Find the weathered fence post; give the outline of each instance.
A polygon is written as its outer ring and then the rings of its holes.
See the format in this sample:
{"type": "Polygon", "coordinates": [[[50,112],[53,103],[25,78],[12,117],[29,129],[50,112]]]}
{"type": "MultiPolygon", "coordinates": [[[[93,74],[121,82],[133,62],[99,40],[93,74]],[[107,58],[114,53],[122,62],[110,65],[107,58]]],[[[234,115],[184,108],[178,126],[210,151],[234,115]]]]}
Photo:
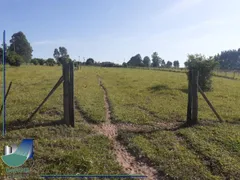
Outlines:
{"type": "Polygon", "coordinates": [[[192,70],[192,86],[191,84],[192,88],[192,117],[191,124],[196,124],[198,121],[198,71],[196,70],[192,70]]]}
{"type": "Polygon", "coordinates": [[[192,103],[192,92],[191,88],[192,78],[192,72],[190,69],[187,75],[188,75],[188,99],[187,114],[187,123],[190,124],[191,120],[192,103]]]}
{"type": "Polygon", "coordinates": [[[69,84],[69,112],[70,124],[73,128],[74,126],[74,63],[72,62],[69,63],[70,76],[69,81],[70,79],[69,84]]]}
{"type": "Polygon", "coordinates": [[[64,120],[67,125],[70,125],[69,112],[69,64],[65,62],[64,61],[62,65],[63,67],[63,80],[64,78],[63,87],[63,98],[64,114],[64,120]]]}
{"type": "Polygon", "coordinates": [[[187,116],[187,124],[189,125],[193,125],[197,123],[198,121],[198,71],[196,70],[191,69],[188,73],[188,99],[187,116]]]}

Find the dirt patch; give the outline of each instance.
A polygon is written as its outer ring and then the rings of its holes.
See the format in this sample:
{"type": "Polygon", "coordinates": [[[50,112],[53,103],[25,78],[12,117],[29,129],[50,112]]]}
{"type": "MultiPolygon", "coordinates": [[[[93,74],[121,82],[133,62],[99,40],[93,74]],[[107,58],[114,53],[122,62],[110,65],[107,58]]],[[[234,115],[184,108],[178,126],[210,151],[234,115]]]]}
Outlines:
{"type": "Polygon", "coordinates": [[[147,180],[155,180],[159,179],[158,176],[158,172],[155,168],[151,167],[147,164],[146,163],[137,161],[135,157],[130,154],[122,144],[116,140],[116,138],[118,134],[118,126],[114,124],[111,123],[111,114],[109,102],[106,89],[105,88],[102,83],[101,79],[99,77],[99,84],[102,88],[104,92],[104,98],[106,113],[106,122],[102,124],[97,126],[97,125],[94,126],[95,130],[102,134],[106,136],[112,141],[113,145],[113,149],[116,156],[117,160],[122,167],[126,174],[139,174],[147,176],[147,180]]]}

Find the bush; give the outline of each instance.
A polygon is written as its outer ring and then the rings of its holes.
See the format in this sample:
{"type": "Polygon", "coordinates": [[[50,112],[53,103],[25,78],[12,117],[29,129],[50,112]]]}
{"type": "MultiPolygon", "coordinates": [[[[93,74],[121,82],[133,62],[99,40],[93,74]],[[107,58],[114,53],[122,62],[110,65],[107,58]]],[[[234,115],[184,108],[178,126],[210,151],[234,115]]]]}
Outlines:
{"type": "Polygon", "coordinates": [[[20,66],[24,61],[23,57],[12,51],[8,53],[7,58],[7,62],[8,62],[10,66],[20,66]]]}
{"type": "Polygon", "coordinates": [[[50,66],[54,66],[55,62],[54,59],[50,58],[49,57],[46,61],[46,65],[50,66]]]}
{"type": "Polygon", "coordinates": [[[95,61],[93,60],[95,59],[89,58],[88,58],[86,62],[86,65],[93,65],[95,61]]]}
{"type": "Polygon", "coordinates": [[[45,61],[44,59],[38,59],[39,66],[40,65],[44,65],[45,61]]]}
{"type": "Polygon", "coordinates": [[[35,65],[38,65],[38,60],[34,58],[34,59],[31,60],[31,63],[35,65]]]}
{"type": "Polygon", "coordinates": [[[213,71],[217,66],[218,64],[212,57],[208,58],[200,54],[196,54],[194,55],[188,55],[188,59],[185,63],[185,65],[189,70],[191,69],[196,70],[199,72],[199,76],[198,83],[202,90],[204,91],[208,91],[212,90],[212,81],[211,79],[213,71]]]}

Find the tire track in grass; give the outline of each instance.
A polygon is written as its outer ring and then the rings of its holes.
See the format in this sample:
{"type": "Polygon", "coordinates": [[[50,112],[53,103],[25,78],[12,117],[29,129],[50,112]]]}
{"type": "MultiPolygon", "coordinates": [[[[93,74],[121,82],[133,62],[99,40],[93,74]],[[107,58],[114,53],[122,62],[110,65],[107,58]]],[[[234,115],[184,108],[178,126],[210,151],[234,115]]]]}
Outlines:
{"type": "Polygon", "coordinates": [[[211,173],[213,175],[219,176],[224,178],[225,179],[231,179],[230,175],[225,171],[224,172],[224,168],[220,161],[211,157],[211,155],[209,156],[202,152],[198,149],[192,144],[191,140],[184,135],[178,132],[176,133],[175,134],[178,139],[180,143],[181,142],[186,145],[184,146],[191,151],[199,157],[199,158],[202,162],[207,168],[211,173]]]}
{"type": "Polygon", "coordinates": [[[137,161],[135,157],[130,154],[122,144],[116,140],[116,138],[118,134],[118,130],[117,125],[111,123],[111,110],[106,88],[103,85],[100,77],[98,77],[99,79],[99,84],[103,90],[104,92],[104,98],[106,113],[106,122],[101,124],[102,125],[95,126],[96,130],[100,133],[105,135],[106,136],[112,141],[113,145],[113,149],[115,153],[117,160],[122,167],[126,174],[139,174],[147,176],[147,180],[156,180],[160,178],[159,175],[158,171],[154,168],[143,162],[141,162],[137,161]]]}

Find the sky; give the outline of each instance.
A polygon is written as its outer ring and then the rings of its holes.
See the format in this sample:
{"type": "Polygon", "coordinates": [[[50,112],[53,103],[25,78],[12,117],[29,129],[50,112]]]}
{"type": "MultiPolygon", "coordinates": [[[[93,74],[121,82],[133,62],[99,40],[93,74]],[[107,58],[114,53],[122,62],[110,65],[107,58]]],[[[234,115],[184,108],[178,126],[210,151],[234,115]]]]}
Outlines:
{"type": "MultiPolygon", "coordinates": [[[[131,57],[139,53],[142,57],[149,56],[156,51],[165,62],[170,61],[179,60],[182,67],[188,54],[199,53],[209,56],[217,54],[224,50],[235,49],[240,48],[240,0],[0,0],[1,6],[1,11],[0,32],[6,29],[7,41],[8,45],[11,37],[14,33],[21,31],[25,34],[33,49],[33,57],[44,58],[52,58],[54,49],[62,46],[66,47],[71,58],[82,61],[90,57],[98,62],[109,61],[121,64],[125,61],[127,62],[131,57]]],[[[2,35],[0,41],[2,43],[2,35]]]]}

